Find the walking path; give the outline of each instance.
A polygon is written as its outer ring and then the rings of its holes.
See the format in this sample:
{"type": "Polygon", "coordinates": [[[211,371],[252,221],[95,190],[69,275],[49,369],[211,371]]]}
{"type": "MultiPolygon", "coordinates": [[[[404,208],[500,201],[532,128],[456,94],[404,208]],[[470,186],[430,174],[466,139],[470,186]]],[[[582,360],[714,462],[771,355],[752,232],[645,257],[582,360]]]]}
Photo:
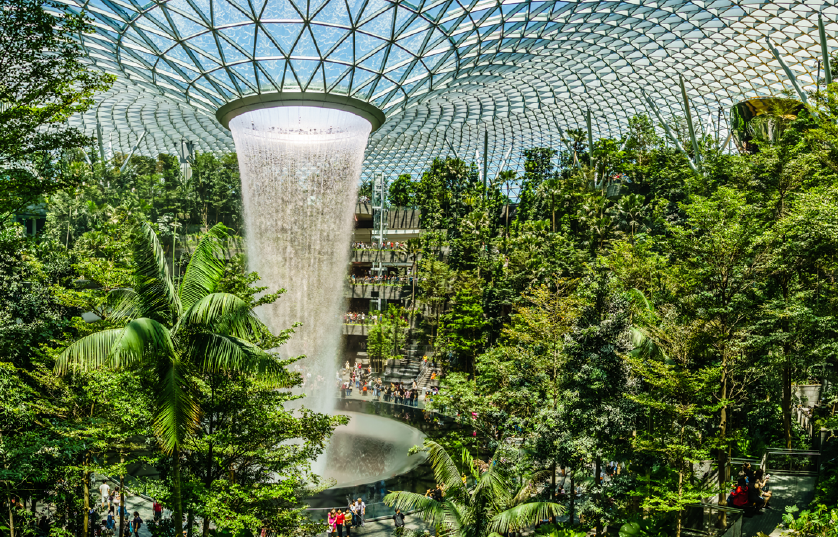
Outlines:
{"type": "Polygon", "coordinates": [[[781,530],[777,529],[781,522],[786,506],[795,505],[802,510],[810,503],[813,497],[816,477],[810,476],[772,474],[770,484],[770,489],[773,493],[770,503],[771,509],[761,511],[749,517],[744,518],[742,528],[742,537],[754,537],[761,532],[772,537],[778,537],[782,534],[781,530]]]}

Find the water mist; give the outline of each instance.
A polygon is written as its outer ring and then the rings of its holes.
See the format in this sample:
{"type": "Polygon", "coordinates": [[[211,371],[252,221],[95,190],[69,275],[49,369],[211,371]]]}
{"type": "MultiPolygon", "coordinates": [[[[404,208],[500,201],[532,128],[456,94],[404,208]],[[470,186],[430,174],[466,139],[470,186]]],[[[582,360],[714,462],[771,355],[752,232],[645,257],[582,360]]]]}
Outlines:
{"type": "Polygon", "coordinates": [[[289,341],[280,350],[284,357],[305,355],[306,359],[296,362],[305,382],[303,406],[319,412],[334,413],[336,377],[344,309],[344,282],[349,259],[354,209],[364,152],[371,129],[369,121],[351,113],[333,109],[299,106],[283,106],[246,112],[232,119],[229,124],[235,142],[240,168],[249,269],[259,273],[262,285],[268,286],[270,291],[285,287],[286,291],[274,304],[261,307],[258,313],[274,333],[300,323],[289,341]]]}

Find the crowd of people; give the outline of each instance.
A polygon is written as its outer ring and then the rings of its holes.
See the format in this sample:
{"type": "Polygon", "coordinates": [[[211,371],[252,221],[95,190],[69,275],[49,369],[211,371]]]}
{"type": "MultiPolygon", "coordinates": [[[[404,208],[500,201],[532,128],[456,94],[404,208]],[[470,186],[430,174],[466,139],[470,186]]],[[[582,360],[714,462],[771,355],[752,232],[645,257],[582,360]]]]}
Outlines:
{"type": "MultiPolygon", "coordinates": [[[[101,504],[97,507],[94,503],[87,512],[89,535],[96,537],[118,535],[120,530],[119,523],[121,515],[123,520],[122,531],[122,537],[139,537],[140,528],[145,524],[138,511],[128,512],[125,505],[127,491],[123,491],[118,487],[111,487],[107,480],[102,479],[98,488],[101,504]]],[[[171,511],[163,507],[157,500],[152,500],[153,520],[149,523],[156,525],[162,523],[164,518],[170,519],[172,515],[171,511]]]]}
{"type": "Polygon", "coordinates": [[[397,242],[391,241],[386,241],[382,242],[374,242],[370,243],[360,242],[352,242],[352,249],[359,250],[398,250],[404,243],[397,242]]]}
{"type": "Polygon", "coordinates": [[[361,285],[373,284],[382,285],[413,285],[413,277],[411,274],[399,275],[391,275],[387,274],[379,275],[375,275],[369,272],[365,275],[361,276],[355,274],[349,275],[349,280],[352,285],[360,284],[361,285]]]}
{"type": "Polygon", "coordinates": [[[770,474],[765,474],[762,469],[754,470],[751,464],[746,462],[739,473],[735,489],[731,492],[727,499],[727,506],[737,508],[748,510],[758,511],[763,508],[770,509],[769,502],[773,493],[769,490],[770,474]]]}
{"type": "Polygon", "coordinates": [[[353,526],[356,529],[365,525],[366,505],[361,497],[354,501],[350,501],[349,506],[345,509],[332,509],[329,513],[327,518],[328,528],[327,533],[331,535],[336,535],[339,537],[343,537],[345,532],[346,537],[350,537],[353,526]]]}
{"type": "MultiPolygon", "coordinates": [[[[350,396],[355,389],[359,395],[364,396],[372,395],[375,400],[416,407],[421,397],[425,403],[432,401],[439,392],[439,386],[423,387],[418,386],[419,377],[410,383],[395,382],[387,383],[383,381],[381,377],[376,378],[373,374],[371,366],[364,367],[361,362],[357,362],[355,366],[351,366],[347,360],[344,367],[343,374],[337,373],[337,387],[342,398],[350,396]]],[[[420,377],[428,364],[428,358],[423,356],[423,366],[420,372],[420,377]]],[[[431,379],[436,380],[436,372],[432,372],[431,379]]]]}

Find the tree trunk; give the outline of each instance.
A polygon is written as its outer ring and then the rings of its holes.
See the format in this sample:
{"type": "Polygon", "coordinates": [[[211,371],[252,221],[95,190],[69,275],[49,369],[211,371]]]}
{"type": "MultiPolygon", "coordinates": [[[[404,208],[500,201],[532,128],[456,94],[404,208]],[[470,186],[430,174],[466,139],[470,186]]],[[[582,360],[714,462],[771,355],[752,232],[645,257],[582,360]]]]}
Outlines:
{"type": "Polygon", "coordinates": [[[9,527],[9,533],[10,537],[15,537],[14,511],[14,497],[10,496],[8,499],[8,509],[9,517],[8,515],[9,527]]]}
{"type": "Polygon", "coordinates": [[[792,390],[791,369],[788,363],[788,355],[785,355],[786,364],[782,369],[782,415],[786,448],[791,450],[792,444],[791,414],[792,396],[792,390]]]}
{"type": "Polygon", "coordinates": [[[183,534],[183,513],[181,499],[180,459],[180,455],[179,448],[175,448],[172,453],[173,458],[172,477],[172,510],[174,514],[175,537],[181,537],[183,534]]]}
{"type": "MultiPolygon", "coordinates": [[[[124,475],[121,469],[120,478],[120,485],[119,492],[120,496],[119,517],[119,533],[120,537],[124,537],[125,534],[124,529],[125,521],[126,503],[127,497],[124,482],[124,475]]],[[[124,453],[120,451],[120,466],[124,466],[124,453]]]]}
{"type": "Polygon", "coordinates": [[[85,536],[89,535],[92,528],[89,527],[90,516],[89,514],[91,506],[90,505],[90,473],[89,468],[90,456],[89,452],[85,454],[84,462],[85,466],[83,474],[83,491],[84,495],[83,502],[85,515],[83,524],[84,534],[85,536]]]}
{"type": "Polygon", "coordinates": [[[192,534],[194,522],[194,513],[192,508],[191,507],[188,509],[187,522],[187,536],[185,537],[192,537],[192,534]]]}
{"type": "MultiPolygon", "coordinates": [[[[726,448],[724,444],[727,426],[727,407],[723,406],[720,410],[719,434],[720,444],[717,453],[718,481],[719,487],[719,503],[722,504],[726,499],[726,491],[728,478],[727,473],[727,457],[726,448]]],[[[727,399],[727,384],[726,365],[723,364],[721,392],[721,400],[727,399]]]]}
{"type": "Polygon", "coordinates": [[[556,494],[556,464],[554,461],[551,467],[551,486],[550,501],[554,501],[556,494]]]}
{"type": "MultiPolygon", "coordinates": [[[[598,455],[595,460],[595,475],[594,477],[597,490],[598,503],[600,504],[600,508],[602,508],[602,484],[600,479],[601,467],[601,459],[598,455]]],[[[596,526],[596,536],[599,537],[601,534],[602,529],[601,522],[601,518],[597,515],[596,526]]]]}
{"type": "Polygon", "coordinates": [[[677,516],[676,537],[681,537],[682,520],[683,516],[683,510],[681,507],[681,502],[683,494],[683,461],[679,461],[679,465],[678,498],[679,508],[677,516]]]}
{"type": "Polygon", "coordinates": [[[570,488],[569,492],[570,496],[569,509],[569,521],[572,526],[574,524],[575,512],[575,499],[576,495],[575,491],[574,474],[573,470],[569,468],[570,474],[570,488]]]}

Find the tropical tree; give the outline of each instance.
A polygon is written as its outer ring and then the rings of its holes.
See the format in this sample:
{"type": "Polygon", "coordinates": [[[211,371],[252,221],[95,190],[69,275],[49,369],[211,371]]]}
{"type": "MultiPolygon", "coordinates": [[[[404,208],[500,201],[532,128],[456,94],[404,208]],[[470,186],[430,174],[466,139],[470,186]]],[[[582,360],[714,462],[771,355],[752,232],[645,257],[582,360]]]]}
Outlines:
{"type": "Polygon", "coordinates": [[[416,451],[426,452],[434,473],[436,482],[444,487],[444,495],[441,501],[415,493],[400,491],[390,493],[384,499],[385,504],[403,511],[412,510],[420,514],[426,522],[445,529],[446,534],[461,537],[497,537],[508,532],[518,531],[540,520],[561,515],[565,509],[562,505],[550,502],[530,501],[536,492],[535,485],[543,475],[537,474],[528,478],[519,479],[503,463],[497,451],[494,463],[486,465],[474,460],[465,448],[462,453],[463,474],[446,450],[436,442],[426,439],[422,448],[416,451]]]}
{"type": "Polygon", "coordinates": [[[271,380],[282,386],[290,380],[280,361],[260,348],[260,344],[275,346],[276,340],[265,325],[259,321],[248,302],[232,294],[215,292],[224,272],[223,246],[228,229],[219,223],[202,237],[178,287],[171,278],[163,251],[156,235],[147,222],[138,225],[132,241],[132,254],[136,269],[133,288],[112,291],[112,321],[123,319],[124,327],[105,329],[82,338],[70,345],[58,358],[56,368],[60,374],[78,368],[134,369],[155,380],[154,431],[161,449],[172,456],[172,504],[177,536],[182,534],[182,508],[180,484],[180,451],[187,437],[197,427],[200,411],[189,375],[223,372],[244,373],[271,380]]]}

